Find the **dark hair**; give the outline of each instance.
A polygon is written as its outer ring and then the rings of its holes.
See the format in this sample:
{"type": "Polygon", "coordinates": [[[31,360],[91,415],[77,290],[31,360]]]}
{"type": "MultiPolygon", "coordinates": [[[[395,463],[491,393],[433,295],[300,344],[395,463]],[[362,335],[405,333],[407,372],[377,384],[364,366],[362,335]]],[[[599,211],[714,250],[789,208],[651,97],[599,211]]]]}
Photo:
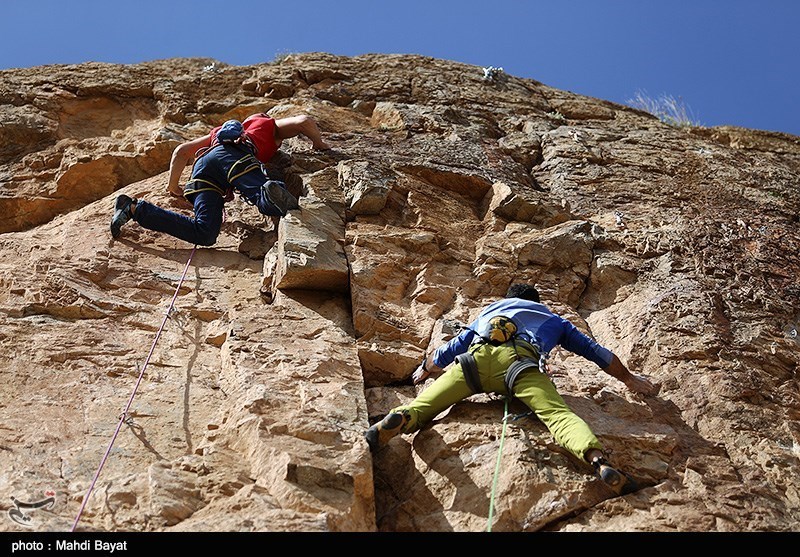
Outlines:
{"type": "Polygon", "coordinates": [[[515,283],[509,287],[506,294],[506,298],[520,298],[536,302],[540,302],[539,292],[534,286],[522,283],[515,283]]]}

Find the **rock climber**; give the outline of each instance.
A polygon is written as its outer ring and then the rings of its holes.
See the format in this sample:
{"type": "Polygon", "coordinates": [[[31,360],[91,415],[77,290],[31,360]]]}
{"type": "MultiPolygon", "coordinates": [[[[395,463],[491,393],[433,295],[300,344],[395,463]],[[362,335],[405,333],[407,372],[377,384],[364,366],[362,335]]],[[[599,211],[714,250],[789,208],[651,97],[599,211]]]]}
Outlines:
{"type": "Polygon", "coordinates": [[[528,406],[550,431],[557,443],[579,459],[591,464],[600,478],[617,494],[629,493],[637,488],[634,480],[611,465],[601,444],[586,422],[571,410],[557,391],[549,376],[545,372],[547,354],[558,345],[595,363],[608,374],[624,383],[629,390],[644,395],[656,395],[660,387],[643,376],[632,374],[616,355],[581,332],[568,320],[552,312],[540,302],[539,291],[532,285],[517,282],[509,287],[505,297],[485,307],[475,320],[458,335],[435,350],[430,358],[426,356],[412,375],[413,384],[418,384],[432,373],[438,373],[455,362],[409,404],[394,408],[379,422],[368,428],[365,437],[373,453],[399,433],[410,434],[416,432],[452,405],[478,392],[512,395],[528,406]]]}
{"type": "Polygon", "coordinates": [[[194,216],[189,217],[122,194],[117,197],[110,226],[112,237],[120,237],[122,226],[131,220],[148,229],[166,233],[196,245],[209,246],[215,243],[222,224],[224,203],[232,199],[236,190],[247,203],[255,205],[263,215],[282,218],[291,210],[299,208],[298,200],[288,191],[282,181],[270,179],[263,166],[272,159],[284,140],[301,135],[311,140],[313,148],[319,150],[330,149],[313,118],[306,115],[275,119],[263,112],[249,116],[240,123],[234,120],[216,127],[204,136],[178,145],[173,151],[170,163],[167,190],[172,197],[185,198],[193,206],[194,216]],[[220,141],[218,135],[230,123],[231,129],[238,123],[243,133],[236,141],[220,141]],[[191,178],[182,189],[179,183],[183,168],[193,161],[191,178]]]}

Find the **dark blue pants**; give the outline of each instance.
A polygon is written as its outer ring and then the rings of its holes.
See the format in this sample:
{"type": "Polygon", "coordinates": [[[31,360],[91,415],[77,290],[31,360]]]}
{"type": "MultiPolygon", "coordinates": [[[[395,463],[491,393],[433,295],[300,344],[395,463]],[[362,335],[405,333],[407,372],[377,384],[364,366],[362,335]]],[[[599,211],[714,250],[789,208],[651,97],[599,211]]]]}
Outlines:
{"type": "Polygon", "coordinates": [[[136,210],[134,214],[134,220],[145,228],[166,233],[193,244],[205,246],[210,246],[215,243],[222,224],[224,200],[216,191],[201,191],[192,196],[194,207],[194,218],[190,218],[181,214],[170,211],[142,200],[138,201],[136,210]]]}
{"type": "MultiPolygon", "coordinates": [[[[268,216],[281,216],[281,211],[270,202],[262,186],[268,180],[255,157],[234,146],[220,145],[199,158],[193,167],[192,179],[208,180],[224,189],[231,185],[237,190],[245,201],[256,206],[261,214],[268,216]]],[[[189,193],[187,197],[194,207],[194,219],[159,207],[145,201],[139,201],[133,218],[137,223],[148,229],[166,233],[193,244],[209,246],[214,244],[221,229],[224,200],[220,194],[212,189],[189,193]]]]}

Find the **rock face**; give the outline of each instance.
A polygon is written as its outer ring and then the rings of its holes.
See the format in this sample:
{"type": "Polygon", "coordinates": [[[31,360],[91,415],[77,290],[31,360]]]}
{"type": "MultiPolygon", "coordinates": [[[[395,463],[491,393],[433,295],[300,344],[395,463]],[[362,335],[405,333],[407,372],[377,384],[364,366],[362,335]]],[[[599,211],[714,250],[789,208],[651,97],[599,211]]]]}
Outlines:
{"type": "MultiPolygon", "coordinates": [[[[168,531],[485,531],[493,504],[492,531],[791,531],[800,528],[800,233],[800,137],[738,128],[673,128],[640,111],[503,74],[485,80],[482,68],[416,56],[339,57],[305,53],[267,64],[239,67],[194,58],[125,66],[95,64],[0,71],[0,511],[0,530],[70,530],[151,347],[153,351],[141,385],[79,523],[78,530],[168,531]],[[369,424],[428,385],[411,386],[410,376],[426,349],[438,347],[514,281],[536,282],[546,303],[663,387],[657,397],[640,398],[584,359],[559,349],[551,357],[551,376],[567,402],[590,424],[617,464],[641,484],[636,493],[614,498],[588,467],[560,449],[540,422],[528,416],[508,422],[497,478],[504,401],[496,395],[473,395],[412,436],[400,436],[372,456],[362,436],[369,424]],[[305,113],[315,117],[333,150],[318,153],[301,137],[285,142],[271,169],[300,195],[301,209],[274,225],[238,199],[226,205],[226,219],[217,245],[200,249],[132,223],[113,241],[107,227],[118,191],[170,207],[165,191],[169,155],[179,142],[205,134],[212,125],[262,111],[281,117],[305,113]],[[55,503],[14,516],[16,501],[37,502],[51,493],[55,503]],[[188,270],[162,334],[156,335],[190,256],[188,270]]],[[[526,409],[512,400],[509,411],[521,415],[526,409]]]]}

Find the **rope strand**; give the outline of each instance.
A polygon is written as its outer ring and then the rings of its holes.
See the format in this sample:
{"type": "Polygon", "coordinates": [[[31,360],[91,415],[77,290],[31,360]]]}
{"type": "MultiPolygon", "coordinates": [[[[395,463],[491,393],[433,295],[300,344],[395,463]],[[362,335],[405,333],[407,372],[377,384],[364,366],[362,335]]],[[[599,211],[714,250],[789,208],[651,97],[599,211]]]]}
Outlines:
{"type": "Polygon", "coordinates": [[[500,441],[496,462],[495,469],[490,498],[490,504],[488,517],[487,532],[491,532],[494,508],[494,503],[496,490],[500,467],[501,460],[509,415],[508,411],[509,403],[509,398],[505,397],[505,402],[502,431],[500,441]]]}
{"type": "Polygon", "coordinates": [[[115,441],[121,429],[122,425],[128,418],[128,413],[154,351],[157,343],[173,308],[181,287],[185,279],[191,262],[197,248],[196,244],[192,250],[172,299],[163,319],[152,345],[139,374],[133,390],[124,409],[120,415],[116,428],[108,446],[86,494],[83,499],[81,506],[70,531],[74,532],[85,509],[86,505],[109,455],[115,441]]]}

